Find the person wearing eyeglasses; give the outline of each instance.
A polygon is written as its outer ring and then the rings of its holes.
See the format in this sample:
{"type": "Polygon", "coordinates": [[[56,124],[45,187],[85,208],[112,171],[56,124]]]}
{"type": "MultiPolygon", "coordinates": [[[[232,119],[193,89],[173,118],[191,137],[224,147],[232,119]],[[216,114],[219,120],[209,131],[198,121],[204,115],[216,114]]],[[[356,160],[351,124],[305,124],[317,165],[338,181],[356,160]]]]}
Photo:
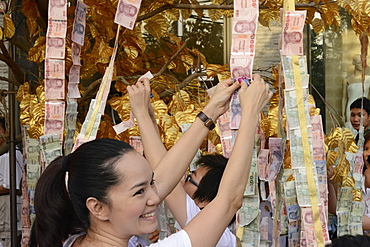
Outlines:
{"type": "MultiPolygon", "coordinates": [[[[227,163],[228,159],[221,155],[215,154],[202,156],[195,164],[200,167],[189,173],[164,200],[176,220],[175,226],[179,231],[183,228],[208,204],[216,197],[221,179],[227,163]]],[[[145,156],[153,168],[165,154],[167,151],[160,138],[153,110],[149,102],[148,109],[144,113],[142,107],[142,100],[149,96],[150,91],[149,80],[142,83],[138,83],[134,86],[128,87],[128,91],[130,98],[131,108],[139,125],[140,132],[143,143],[145,156]],[[154,128],[147,128],[149,123],[146,120],[150,117],[154,128]],[[154,130],[151,133],[148,129],[154,130]]],[[[233,247],[237,246],[237,237],[231,232],[229,228],[226,228],[219,241],[215,247],[233,247]]],[[[234,217],[230,224],[236,219],[234,217]]]]}

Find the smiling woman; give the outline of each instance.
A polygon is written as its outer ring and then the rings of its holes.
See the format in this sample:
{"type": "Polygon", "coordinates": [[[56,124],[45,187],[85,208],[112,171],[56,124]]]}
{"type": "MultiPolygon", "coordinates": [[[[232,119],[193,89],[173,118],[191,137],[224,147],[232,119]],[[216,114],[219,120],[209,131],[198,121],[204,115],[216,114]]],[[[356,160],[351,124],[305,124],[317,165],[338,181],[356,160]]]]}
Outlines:
{"type": "MultiPolygon", "coordinates": [[[[120,246],[127,247],[131,236],[154,232],[157,227],[156,207],[177,185],[198,148],[209,131],[202,120],[197,119],[180,139],[152,170],[145,158],[126,143],[111,139],[98,139],[82,144],[77,150],[65,157],[58,157],[48,166],[40,177],[36,186],[34,203],[36,216],[32,230],[30,246],[37,247],[64,246],[62,247],[120,246]]],[[[253,83],[249,88],[246,84],[233,83],[232,79],[219,84],[212,98],[203,111],[212,119],[216,119],[226,111],[232,94],[236,89],[240,87],[241,106],[245,105],[242,119],[243,125],[238,132],[241,137],[237,139],[231,156],[220,185],[219,194],[179,232],[150,246],[203,247],[215,246],[226,227],[242,203],[244,189],[247,182],[253,148],[255,128],[259,112],[272,95],[267,84],[257,75],[253,83]]],[[[196,177],[192,177],[196,183],[196,177]]]]}

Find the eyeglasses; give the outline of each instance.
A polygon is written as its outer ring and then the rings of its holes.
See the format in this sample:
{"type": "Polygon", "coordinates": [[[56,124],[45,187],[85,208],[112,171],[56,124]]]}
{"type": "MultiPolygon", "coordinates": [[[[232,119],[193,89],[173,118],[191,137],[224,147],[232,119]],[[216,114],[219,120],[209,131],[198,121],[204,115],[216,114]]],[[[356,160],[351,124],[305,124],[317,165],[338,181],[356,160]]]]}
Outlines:
{"type": "Polygon", "coordinates": [[[195,185],[195,186],[199,187],[199,184],[195,181],[192,179],[191,174],[193,173],[189,173],[186,178],[185,181],[185,182],[189,182],[188,181],[195,185]]]}

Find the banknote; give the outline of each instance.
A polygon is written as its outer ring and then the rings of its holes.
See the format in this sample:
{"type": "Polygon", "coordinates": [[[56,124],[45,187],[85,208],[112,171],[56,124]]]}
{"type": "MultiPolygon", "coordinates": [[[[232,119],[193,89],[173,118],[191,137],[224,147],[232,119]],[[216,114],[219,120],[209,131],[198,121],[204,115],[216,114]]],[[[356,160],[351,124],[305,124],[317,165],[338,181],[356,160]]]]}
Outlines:
{"type": "Polygon", "coordinates": [[[268,183],[269,189],[269,197],[270,195],[271,204],[272,208],[275,208],[276,206],[277,195],[276,194],[276,188],[275,181],[271,181],[268,183]]]}
{"type": "Polygon", "coordinates": [[[68,98],[67,99],[67,103],[66,112],[77,112],[78,106],[77,100],[76,99],[68,98]]]}
{"type": "Polygon", "coordinates": [[[289,206],[293,206],[297,204],[297,197],[295,185],[295,181],[288,181],[283,184],[284,188],[285,202],[287,207],[289,208],[289,206]]]}
{"type": "Polygon", "coordinates": [[[343,224],[345,225],[338,225],[337,231],[337,235],[339,236],[348,235],[349,233],[349,229],[348,224],[343,224]]]}
{"type": "Polygon", "coordinates": [[[113,126],[113,128],[117,134],[123,133],[125,131],[130,128],[135,126],[135,124],[134,120],[130,118],[129,120],[123,121],[122,122],[118,124],[113,126]]]}
{"type": "Polygon", "coordinates": [[[55,19],[61,19],[66,20],[67,18],[67,0],[51,0],[49,1],[48,10],[48,18],[55,19]]]}
{"type": "Polygon", "coordinates": [[[227,110],[226,112],[217,119],[217,125],[220,135],[221,143],[223,154],[226,158],[229,158],[232,150],[232,135],[229,123],[230,119],[230,110],[227,110]]]}
{"type": "Polygon", "coordinates": [[[72,42],[71,50],[72,64],[75,65],[81,65],[80,59],[81,51],[81,46],[76,43],[72,42]]]}
{"type": "Polygon", "coordinates": [[[262,217],[260,223],[260,228],[259,233],[260,231],[260,236],[261,240],[269,240],[268,236],[269,228],[269,217],[262,217]]]}
{"type": "Polygon", "coordinates": [[[258,215],[259,213],[259,200],[258,196],[249,196],[243,198],[243,203],[241,208],[239,209],[238,214],[239,224],[243,226],[249,225],[258,215]]]}
{"type": "Polygon", "coordinates": [[[144,148],[143,147],[142,141],[140,136],[130,136],[129,139],[129,144],[138,152],[143,155],[144,148]]]}
{"type": "Polygon", "coordinates": [[[324,139],[320,132],[314,131],[312,133],[312,137],[313,155],[313,159],[314,161],[319,160],[325,160],[326,158],[326,152],[325,148],[324,139]]]}
{"type": "MultiPolygon", "coordinates": [[[[360,149],[355,155],[353,169],[353,173],[362,174],[363,167],[364,165],[363,153],[360,149]]],[[[346,157],[347,159],[347,154],[346,157]]]]}
{"type": "Polygon", "coordinates": [[[72,65],[69,72],[69,83],[79,83],[80,81],[80,66],[78,65],[72,65]]]}
{"type": "Polygon", "coordinates": [[[50,59],[45,59],[45,78],[48,79],[55,78],[60,79],[64,79],[65,75],[65,62],[64,60],[50,59]]]}
{"type": "Polygon", "coordinates": [[[316,169],[317,175],[325,175],[326,177],[327,173],[326,162],[325,160],[317,160],[319,161],[314,161],[314,162],[316,169]]]}
{"type": "Polygon", "coordinates": [[[261,180],[267,180],[268,175],[267,174],[267,168],[269,164],[269,149],[261,149],[258,155],[258,175],[261,180]]]}
{"type": "Polygon", "coordinates": [[[81,46],[85,45],[84,44],[85,29],[86,23],[86,17],[87,5],[85,4],[81,1],[77,1],[77,4],[75,12],[75,17],[73,26],[71,40],[81,46]]]}
{"type": "MultiPolygon", "coordinates": [[[[306,207],[311,205],[309,189],[308,190],[308,185],[306,172],[305,168],[301,168],[297,169],[294,169],[294,177],[296,178],[295,182],[296,184],[296,188],[298,203],[301,207],[306,207]]],[[[319,196],[316,192],[317,200],[319,200],[319,196]]],[[[317,183],[316,185],[315,184],[316,188],[318,187],[317,183]]],[[[315,178],[316,183],[317,182],[317,178],[315,178]]]]}
{"type": "Polygon", "coordinates": [[[257,187],[257,180],[258,176],[257,175],[258,171],[257,164],[257,154],[255,149],[254,148],[251,165],[249,177],[244,193],[244,196],[247,196],[256,195],[257,187]]]}
{"type": "Polygon", "coordinates": [[[346,211],[337,211],[338,220],[338,224],[341,225],[348,225],[349,219],[349,212],[348,210],[346,211]]]}
{"type": "Polygon", "coordinates": [[[22,237],[21,241],[22,247],[27,246],[29,246],[30,237],[31,233],[31,228],[29,227],[24,227],[26,228],[22,228],[22,237]]]}
{"type": "Polygon", "coordinates": [[[249,244],[245,246],[260,246],[260,233],[257,231],[252,231],[246,228],[244,228],[243,235],[241,240],[243,243],[247,243],[249,244]]]}
{"type": "Polygon", "coordinates": [[[52,134],[47,134],[40,136],[40,149],[41,151],[57,149],[60,147],[60,142],[59,135],[54,133],[50,133],[52,134]]]}
{"type": "Polygon", "coordinates": [[[29,189],[35,189],[37,181],[41,174],[41,166],[38,164],[27,164],[27,185],[29,189]]]}
{"type": "Polygon", "coordinates": [[[310,116],[310,121],[312,128],[312,132],[316,131],[320,133],[322,136],[323,137],[324,137],[323,126],[322,122],[322,118],[321,115],[313,115],[315,116],[310,116]]]}
{"type": "Polygon", "coordinates": [[[47,166],[49,164],[56,158],[63,155],[62,153],[62,149],[61,147],[56,149],[50,150],[45,150],[44,152],[45,166],[47,166]]]}
{"type": "Polygon", "coordinates": [[[294,221],[298,221],[300,218],[300,209],[299,205],[295,205],[287,207],[287,211],[289,222],[294,221]]]}
{"type": "Polygon", "coordinates": [[[73,98],[78,99],[76,98],[81,98],[81,95],[79,89],[79,83],[68,83],[68,92],[67,94],[68,98],[73,98]]]}
{"type": "Polygon", "coordinates": [[[255,53],[255,51],[256,39],[255,34],[233,34],[232,37],[232,47],[231,54],[236,55],[247,55],[252,56],[250,55],[255,53]]]}
{"type": "Polygon", "coordinates": [[[303,29],[305,24],[306,16],[306,11],[287,11],[283,30],[282,47],[282,55],[303,55],[303,29]]]}
{"type": "Polygon", "coordinates": [[[217,152],[217,146],[215,145],[208,139],[207,142],[207,152],[209,153],[213,153],[217,152]]]}
{"type": "Polygon", "coordinates": [[[64,59],[65,57],[65,39],[60,37],[46,37],[46,47],[45,58],[64,59]]]}
{"type": "Polygon", "coordinates": [[[65,102],[60,100],[48,100],[46,101],[45,102],[45,115],[44,130],[44,134],[58,134],[59,138],[61,142],[63,141],[64,127],[65,106],[65,102]]]}
{"type": "Polygon", "coordinates": [[[242,55],[232,55],[230,61],[230,69],[232,77],[233,78],[238,79],[236,78],[246,77],[248,80],[252,78],[253,61],[254,59],[253,54],[248,56],[242,55]]]}
{"type": "Polygon", "coordinates": [[[289,246],[299,246],[300,238],[300,224],[298,220],[297,221],[293,221],[289,222],[288,227],[288,240],[289,246]]]}
{"type": "Polygon", "coordinates": [[[65,39],[66,35],[67,27],[67,20],[53,19],[48,19],[48,27],[46,37],[58,37],[64,39],[65,39]]]}
{"type": "Polygon", "coordinates": [[[268,173],[268,176],[267,181],[271,181],[275,179],[277,175],[280,170],[283,160],[283,155],[281,147],[281,138],[269,138],[269,142],[270,158],[271,159],[270,164],[267,169],[268,173]]]}
{"type": "Polygon", "coordinates": [[[248,10],[250,11],[245,13],[241,12],[237,12],[235,18],[237,18],[241,16],[244,18],[251,18],[249,19],[255,18],[254,16],[252,17],[248,15],[254,12],[258,15],[258,11],[259,5],[257,0],[237,0],[235,1],[234,2],[234,8],[235,10],[244,11],[248,10]]]}
{"type": "Polygon", "coordinates": [[[359,235],[363,235],[363,232],[362,223],[357,223],[353,224],[350,224],[348,225],[349,235],[353,235],[354,236],[359,235]]]}
{"type": "Polygon", "coordinates": [[[132,30],[134,27],[136,21],[137,15],[138,15],[141,3],[141,0],[119,0],[116,13],[115,16],[114,22],[122,26],[132,30]]]}
{"type": "Polygon", "coordinates": [[[52,78],[48,79],[45,79],[45,85],[44,83],[45,91],[45,99],[49,100],[58,99],[64,99],[65,97],[65,80],[61,78],[52,78]]]}
{"type": "Polygon", "coordinates": [[[360,201],[352,201],[351,204],[351,211],[350,209],[351,214],[356,215],[362,215],[364,206],[364,202],[360,201]]]}
{"type": "Polygon", "coordinates": [[[76,129],[76,124],[78,112],[66,112],[65,123],[67,127],[67,129],[76,129]]]}
{"type": "Polygon", "coordinates": [[[230,129],[239,129],[241,118],[241,106],[240,104],[238,90],[235,90],[231,99],[230,104],[230,129]]]}

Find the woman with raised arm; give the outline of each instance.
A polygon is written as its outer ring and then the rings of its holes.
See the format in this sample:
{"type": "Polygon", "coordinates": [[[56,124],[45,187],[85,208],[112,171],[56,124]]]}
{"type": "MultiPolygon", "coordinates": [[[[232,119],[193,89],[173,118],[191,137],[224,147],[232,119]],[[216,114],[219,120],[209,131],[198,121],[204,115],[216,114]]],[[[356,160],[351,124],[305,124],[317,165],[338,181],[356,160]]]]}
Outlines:
{"type": "MultiPolygon", "coordinates": [[[[147,161],[129,145],[120,141],[109,139],[99,139],[83,144],[74,152],[67,156],[57,158],[47,167],[37,183],[35,194],[35,204],[36,218],[33,226],[30,246],[48,247],[53,246],[78,247],[93,246],[121,246],[126,247],[129,240],[133,235],[152,233],[157,227],[155,209],[159,202],[168,195],[181,178],[194,154],[208,131],[202,120],[197,119],[190,128],[178,142],[161,160],[153,171],[147,161]]],[[[250,87],[229,81],[218,85],[214,95],[204,110],[204,114],[215,120],[226,111],[232,92],[239,87],[242,115],[241,125],[235,145],[224,174],[216,198],[210,203],[188,224],[179,232],[150,246],[180,246],[208,247],[215,246],[222,233],[242,203],[243,194],[249,173],[254,141],[254,134],[259,113],[272,95],[266,83],[256,74],[254,80],[250,87]]]]}

